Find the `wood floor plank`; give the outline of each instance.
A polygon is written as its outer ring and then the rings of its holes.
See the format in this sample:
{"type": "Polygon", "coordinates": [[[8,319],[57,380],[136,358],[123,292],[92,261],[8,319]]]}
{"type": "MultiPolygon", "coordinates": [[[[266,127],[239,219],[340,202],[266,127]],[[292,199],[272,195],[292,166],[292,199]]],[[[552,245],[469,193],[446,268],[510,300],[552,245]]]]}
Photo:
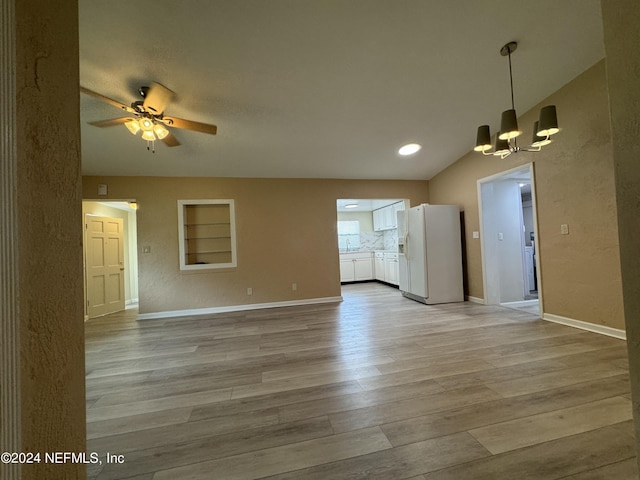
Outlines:
{"type": "Polygon", "coordinates": [[[291,390],[282,391],[251,397],[237,399],[194,407],[190,419],[192,421],[229,415],[268,408],[300,404],[333,397],[346,396],[363,391],[357,381],[349,381],[291,390]]]}
{"type": "Polygon", "coordinates": [[[581,368],[574,368],[516,379],[500,382],[488,383],[487,386],[504,396],[515,396],[542,390],[549,389],[600,378],[604,378],[618,375],[626,373],[623,369],[607,364],[601,364],[589,369],[581,368]]]}
{"type": "Polygon", "coordinates": [[[213,471],[217,477],[227,480],[235,480],[266,477],[288,471],[297,470],[320,464],[330,463],[347,458],[360,456],[392,447],[380,429],[375,427],[291,444],[285,446],[269,448],[264,450],[231,456],[223,459],[192,464],[188,466],[159,471],[153,476],[154,480],[173,480],[177,478],[188,478],[192,480],[210,480],[213,471]]]}
{"type": "Polygon", "coordinates": [[[611,464],[588,471],[562,478],[564,480],[638,480],[638,467],[635,458],[629,458],[629,459],[611,464]]]}
{"type": "Polygon", "coordinates": [[[125,464],[88,465],[87,480],[221,478],[387,479],[438,480],[454,479],[497,480],[516,478],[527,480],[626,478],[635,472],[633,433],[627,412],[630,396],[625,342],[546,321],[523,311],[464,302],[429,306],[403,298],[396,289],[373,283],[343,285],[343,302],[184,317],[138,320],[135,308],[85,322],[86,350],[87,451],[125,455],[125,464]]]}
{"type": "Polygon", "coordinates": [[[384,424],[382,428],[392,444],[396,446],[469,430],[542,413],[551,412],[604,399],[627,392],[630,388],[627,375],[621,375],[539,392],[515,397],[502,398],[443,411],[384,424]]]}
{"type": "Polygon", "coordinates": [[[148,448],[152,448],[201,440],[210,437],[227,434],[231,432],[238,432],[278,424],[279,422],[277,409],[267,409],[265,410],[254,410],[249,412],[193,422],[187,422],[151,428],[144,431],[135,431],[103,437],[93,439],[90,443],[90,447],[94,450],[100,452],[124,453],[148,448]]]}
{"type": "Polygon", "coordinates": [[[634,447],[630,441],[632,434],[631,425],[628,421],[628,435],[621,435],[619,430],[614,427],[606,427],[566,438],[540,444],[527,448],[492,456],[425,474],[425,480],[458,480],[462,479],[485,480],[508,479],[531,480],[556,480],[614,463],[624,461],[635,456],[634,447]]]}
{"type": "Polygon", "coordinates": [[[381,389],[359,392],[304,402],[299,402],[280,407],[279,411],[280,419],[284,421],[290,421],[317,416],[320,411],[324,414],[332,414],[395,401],[418,397],[444,391],[434,380],[427,380],[403,385],[403,388],[390,387],[381,389]]]}
{"type": "Polygon", "coordinates": [[[420,416],[439,411],[449,410],[454,408],[501,398],[496,393],[484,386],[477,386],[402,400],[390,402],[329,415],[332,426],[336,432],[343,432],[397,421],[420,416]]]}
{"type": "Polygon", "coordinates": [[[87,440],[131,432],[151,429],[153,428],[187,422],[192,412],[192,408],[188,407],[169,410],[164,410],[157,412],[146,413],[135,415],[123,415],[115,418],[99,421],[91,422],[87,422],[87,440]]]}
{"type": "Polygon", "coordinates": [[[623,397],[615,397],[576,406],[529,416],[475,429],[469,431],[480,443],[492,453],[496,454],[561,438],[619,423],[632,419],[631,402],[623,397]]]}
{"type": "Polygon", "coordinates": [[[204,404],[227,400],[231,397],[231,388],[230,388],[167,396],[162,398],[128,403],[124,404],[104,406],[101,407],[94,404],[87,410],[87,422],[91,422],[116,418],[124,416],[134,415],[152,412],[204,404]]]}
{"type": "MultiPolygon", "coordinates": [[[[219,435],[205,437],[196,441],[173,443],[152,448],[128,452],[126,456],[127,464],[127,474],[146,474],[177,467],[194,464],[249,452],[255,452],[279,446],[297,443],[316,438],[328,437],[332,435],[333,431],[326,416],[289,423],[281,423],[273,425],[219,435]]],[[[104,467],[100,474],[100,480],[115,480],[121,478],[122,470],[119,465],[109,464],[104,467]]]]}
{"type": "Polygon", "coordinates": [[[453,435],[411,444],[340,461],[325,464],[270,477],[271,480],[299,479],[310,480],[338,480],[342,479],[357,480],[386,480],[390,479],[423,478],[419,473],[437,470],[445,467],[486,457],[490,454],[470,436],[465,433],[453,435]]]}

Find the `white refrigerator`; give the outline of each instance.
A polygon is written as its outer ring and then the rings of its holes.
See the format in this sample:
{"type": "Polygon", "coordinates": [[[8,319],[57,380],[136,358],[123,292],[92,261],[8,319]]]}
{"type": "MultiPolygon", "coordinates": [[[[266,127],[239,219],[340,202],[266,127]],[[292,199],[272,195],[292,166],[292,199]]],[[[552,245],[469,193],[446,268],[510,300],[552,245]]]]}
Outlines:
{"type": "Polygon", "coordinates": [[[423,204],[398,213],[399,289],[405,297],[427,304],[434,304],[464,301],[462,266],[462,251],[459,207],[454,205],[435,205],[423,204]]]}

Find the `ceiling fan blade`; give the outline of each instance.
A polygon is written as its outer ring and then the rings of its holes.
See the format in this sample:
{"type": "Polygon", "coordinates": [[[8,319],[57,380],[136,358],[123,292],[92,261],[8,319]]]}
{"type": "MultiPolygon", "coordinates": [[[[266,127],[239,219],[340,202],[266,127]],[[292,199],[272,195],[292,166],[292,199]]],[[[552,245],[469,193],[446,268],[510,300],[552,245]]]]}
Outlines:
{"type": "Polygon", "coordinates": [[[81,86],[80,87],[81,92],[94,97],[117,108],[124,110],[131,113],[135,111],[131,107],[98,93],[81,86]]]}
{"type": "Polygon", "coordinates": [[[169,133],[169,134],[161,140],[169,147],[173,147],[181,145],[179,141],[177,139],[173,134],[169,133]]]}
{"type": "Polygon", "coordinates": [[[90,125],[96,126],[101,128],[114,126],[123,124],[128,121],[134,119],[131,117],[121,117],[117,118],[105,120],[88,122],[86,122],[90,125]]]}
{"type": "Polygon", "coordinates": [[[159,83],[153,82],[146,94],[144,99],[143,106],[145,110],[153,115],[161,115],[175,94],[174,92],[159,83]]]}
{"type": "Polygon", "coordinates": [[[208,124],[187,120],[182,119],[175,117],[166,117],[166,115],[163,119],[164,123],[168,125],[176,128],[185,129],[208,134],[215,135],[217,131],[217,127],[214,125],[208,124]]]}

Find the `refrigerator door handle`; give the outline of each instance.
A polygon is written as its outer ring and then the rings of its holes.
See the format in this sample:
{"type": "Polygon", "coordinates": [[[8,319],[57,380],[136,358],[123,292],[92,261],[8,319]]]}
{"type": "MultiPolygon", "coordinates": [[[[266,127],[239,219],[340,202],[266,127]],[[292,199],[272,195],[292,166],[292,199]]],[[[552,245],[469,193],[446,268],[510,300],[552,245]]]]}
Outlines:
{"type": "Polygon", "coordinates": [[[409,236],[408,232],[405,232],[404,237],[404,254],[407,260],[409,259],[409,236]]]}

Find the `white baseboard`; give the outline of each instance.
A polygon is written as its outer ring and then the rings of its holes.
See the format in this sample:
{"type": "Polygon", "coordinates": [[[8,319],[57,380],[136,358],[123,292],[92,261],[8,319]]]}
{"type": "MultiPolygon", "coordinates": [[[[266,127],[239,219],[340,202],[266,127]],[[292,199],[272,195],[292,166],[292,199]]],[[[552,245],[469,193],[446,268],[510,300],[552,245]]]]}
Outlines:
{"type": "Polygon", "coordinates": [[[534,299],[532,300],[527,300],[510,302],[506,302],[500,303],[500,306],[511,307],[516,307],[514,308],[532,306],[540,304],[538,299],[534,299]]]}
{"type": "Polygon", "coordinates": [[[139,300],[138,298],[133,298],[125,301],[125,305],[137,304],[139,300]]]}
{"type": "Polygon", "coordinates": [[[334,297],[327,297],[277,302],[253,304],[234,305],[228,306],[181,310],[168,311],[139,314],[137,318],[141,320],[146,319],[152,319],[212,314],[233,312],[282,307],[307,305],[327,303],[334,303],[343,301],[342,295],[334,297]]]}
{"type": "Polygon", "coordinates": [[[597,333],[605,335],[624,340],[626,340],[626,332],[623,330],[605,326],[582,321],[547,313],[543,313],[542,319],[552,322],[561,324],[597,333]]]}
{"type": "Polygon", "coordinates": [[[471,296],[466,296],[465,299],[470,302],[484,305],[485,303],[484,299],[482,298],[475,297],[471,296]]]}

